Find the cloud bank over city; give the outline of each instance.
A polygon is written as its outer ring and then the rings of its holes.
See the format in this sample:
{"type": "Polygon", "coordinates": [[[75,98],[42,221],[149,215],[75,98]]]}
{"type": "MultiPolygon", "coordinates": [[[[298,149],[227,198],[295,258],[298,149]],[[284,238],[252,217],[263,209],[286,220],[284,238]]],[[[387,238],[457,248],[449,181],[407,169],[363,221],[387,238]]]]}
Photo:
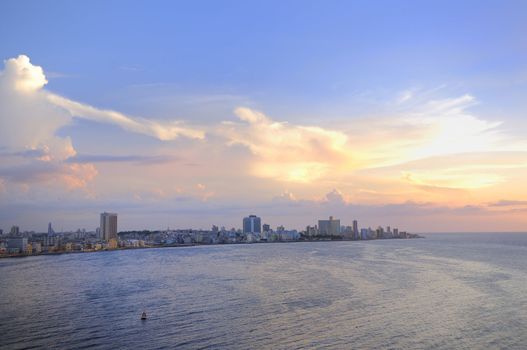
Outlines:
{"type": "MultiPolygon", "coordinates": [[[[220,221],[223,214],[240,215],[248,211],[257,211],[276,221],[285,220],[300,229],[308,216],[337,215],[343,218],[363,217],[373,225],[376,217],[424,231],[429,220],[448,217],[460,227],[465,227],[459,221],[481,217],[489,218],[489,228],[496,216],[514,216],[524,211],[524,194],[516,181],[527,175],[527,153],[524,140],[506,134],[500,121],[487,121],[472,115],[469,110],[478,101],[469,94],[451,98],[431,99],[390,115],[352,119],[340,130],[323,125],[301,125],[283,120],[276,120],[255,109],[239,106],[233,110],[233,119],[190,127],[179,121],[159,122],[93,106],[66,98],[46,89],[47,79],[43,68],[33,64],[27,55],[6,59],[0,78],[1,149],[3,161],[0,169],[2,205],[6,207],[25,205],[36,210],[58,194],[67,208],[73,203],[80,212],[84,205],[93,212],[114,204],[116,210],[131,210],[129,200],[136,209],[152,212],[161,207],[164,213],[191,213],[215,217],[220,221]],[[118,151],[113,155],[90,156],[91,149],[78,150],[70,135],[59,136],[59,130],[73,123],[75,118],[87,119],[103,126],[111,124],[120,127],[133,139],[135,134],[142,134],[162,141],[148,151],[151,157],[131,154],[115,145],[118,151]],[[218,158],[217,165],[240,164],[231,171],[204,167],[209,157],[218,158]],[[187,139],[183,151],[169,142],[178,138],[187,139]],[[181,165],[184,155],[196,165],[181,165]],[[513,203],[512,207],[491,203],[513,203]],[[264,186],[264,193],[252,188],[264,186]],[[169,173],[168,178],[155,173],[169,173]]],[[[407,103],[415,97],[406,95],[399,104],[407,103]]],[[[224,224],[235,224],[231,217],[224,224]]]]}
{"type": "Polygon", "coordinates": [[[108,14],[127,14],[90,31],[86,29],[100,13],[93,6],[65,4],[59,13],[44,11],[48,16],[35,16],[12,2],[9,7],[10,16],[0,15],[1,60],[0,76],[0,230],[18,224],[24,230],[44,230],[49,220],[67,229],[95,228],[100,211],[118,212],[120,229],[182,227],[208,228],[211,224],[239,227],[243,216],[257,213],[266,223],[300,229],[332,214],[346,224],[357,218],[362,227],[393,224],[410,231],[518,231],[526,228],[527,126],[525,122],[527,83],[527,52],[519,28],[527,29],[524,21],[511,15],[507,6],[486,5],[476,14],[469,5],[454,5],[462,16],[458,19],[446,3],[431,14],[416,5],[405,16],[392,16],[392,6],[369,5],[354,10],[344,3],[331,8],[321,4],[299,8],[284,5],[281,15],[261,9],[262,22],[249,21],[251,8],[239,3],[219,24],[214,10],[209,13],[190,5],[171,5],[174,11],[162,11],[154,6],[148,14],[106,3],[108,14]],[[14,26],[25,29],[24,35],[5,35],[14,26]],[[439,25],[453,22],[453,28],[444,28],[442,36],[435,35],[439,25]],[[64,14],[85,13],[73,23],[64,14]],[[472,26],[459,26],[459,19],[471,18],[472,26]],[[371,27],[371,18],[382,18],[378,25],[371,27]]]}

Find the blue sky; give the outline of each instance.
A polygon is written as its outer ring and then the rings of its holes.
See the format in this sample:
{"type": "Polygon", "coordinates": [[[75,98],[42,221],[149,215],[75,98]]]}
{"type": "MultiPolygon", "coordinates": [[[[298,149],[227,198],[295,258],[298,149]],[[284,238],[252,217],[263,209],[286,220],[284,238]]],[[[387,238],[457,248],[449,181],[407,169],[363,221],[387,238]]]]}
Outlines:
{"type": "Polygon", "coordinates": [[[67,75],[68,79],[53,79],[48,87],[70,97],[115,108],[114,94],[125,94],[130,85],[151,84],[170,84],[180,92],[245,95],[263,103],[286,105],[344,103],[348,96],[370,90],[398,91],[414,85],[428,87],[446,84],[468,86],[485,95],[489,89],[480,80],[499,80],[502,76],[515,75],[524,69],[526,42],[522,35],[527,31],[525,2],[437,1],[424,2],[418,1],[323,1],[237,2],[228,1],[164,2],[93,1],[85,2],[55,1],[5,2],[0,27],[2,38],[1,53],[5,58],[24,53],[51,72],[67,75]]]}
{"type": "MultiPolygon", "coordinates": [[[[184,209],[199,207],[204,199],[188,188],[214,187],[206,201],[218,213],[238,202],[241,214],[245,206],[277,206],[273,199],[293,190],[296,202],[323,201],[332,190],[339,190],[347,205],[361,203],[380,206],[414,202],[433,203],[439,207],[480,206],[499,200],[519,199],[524,194],[506,193],[486,183],[485,190],[465,189],[471,192],[463,202],[392,190],[386,192],[384,180],[367,186],[355,177],[362,171],[387,165],[368,160],[368,165],[341,166],[341,162],[353,163],[364,154],[379,156],[364,139],[355,147],[355,139],[366,135],[393,138],[391,123],[400,123],[401,115],[426,116],[434,102],[458,101],[446,113],[469,114],[482,122],[498,122],[501,139],[513,139],[516,147],[495,146],[494,152],[523,152],[527,86],[527,1],[519,1],[173,1],[4,1],[0,18],[0,57],[5,60],[27,54],[33,66],[41,66],[48,81],[44,91],[102,110],[113,110],[140,120],[177,121],[194,130],[204,130],[202,142],[180,136],[167,141],[152,136],[152,131],[131,131],[117,122],[105,123],[102,116],[85,118],[78,108],[61,104],[74,118],[58,125],[51,134],[62,140],[69,138],[77,156],[64,159],[69,165],[85,156],[116,156],[115,165],[107,159],[94,164],[97,174],[86,183],[92,199],[85,199],[78,189],[52,192],[59,200],[80,205],[74,221],[63,226],[90,225],[89,215],[82,215],[82,203],[93,209],[120,211],[120,203],[128,201],[123,190],[101,200],[119,178],[119,164],[129,164],[138,178],[130,180],[131,191],[148,191],[151,176],[144,166],[130,165],[130,159],[154,155],[172,159],[162,171],[195,171],[196,185],[189,179],[174,178],[190,203],[184,209]],[[286,145],[262,138],[261,144],[244,142],[243,137],[256,137],[247,130],[223,130],[225,122],[248,121],[233,111],[241,107],[264,113],[271,120],[287,123],[295,136],[306,130],[295,126],[310,126],[345,133],[346,142],[328,147],[340,155],[328,162],[308,156],[298,163],[281,160],[264,145],[287,150],[286,145]],[[216,176],[207,175],[206,159],[213,149],[217,153],[214,167],[231,167],[232,173],[223,170],[216,176]],[[257,164],[275,169],[262,176],[243,172],[257,164]],[[363,191],[384,193],[378,198],[362,197],[363,191]],[[187,169],[192,163],[203,164],[204,170],[187,169]],[[356,156],[338,158],[360,148],[356,156]],[[249,201],[240,193],[256,193],[249,201]],[[233,188],[242,182],[239,197],[233,188]],[[291,176],[273,175],[283,170],[291,176]],[[498,199],[496,192],[510,197],[498,199]]],[[[19,209],[23,198],[15,188],[21,184],[4,174],[4,212],[0,224],[4,229],[42,207],[49,207],[50,194],[39,196],[38,184],[25,184],[35,200],[27,209],[19,209]]],[[[431,169],[418,180],[432,186],[459,189],[466,181],[444,184],[454,176],[450,173],[438,180],[431,169]]],[[[48,139],[22,145],[3,144],[2,148],[11,150],[45,148],[48,139]]],[[[414,151],[391,157],[390,166],[416,160],[414,151]]],[[[306,136],[326,146],[336,135],[316,132],[306,136]]],[[[503,174],[489,174],[484,175],[511,188],[518,184],[503,174]]],[[[304,222],[324,209],[305,209],[309,212],[292,212],[304,222]]],[[[482,152],[483,147],[459,146],[459,153],[482,152]]],[[[37,229],[47,218],[29,219],[28,228],[37,229]]],[[[49,214],[50,219],[63,217],[59,203],[49,214]]],[[[159,191],[167,192],[171,179],[161,179],[159,191]]],[[[225,225],[235,225],[238,213],[225,218],[225,225]]],[[[517,168],[524,161],[523,154],[511,161],[517,168]]],[[[435,151],[419,153],[423,158],[440,155],[435,151]]],[[[265,212],[272,219],[282,211],[278,209],[265,212]]],[[[17,117],[5,112],[0,117],[6,121],[17,117]]],[[[516,218],[512,230],[526,223],[516,218]]],[[[364,220],[374,225],[376,213],[364,220]]],[[[181,218],[185,224],[191,226],[194,219],[181,218]]],[[[153,204],[143,210],[154,211],[153,204]]],[[[173,193],[162,199],[169,202],[173,193]]],[[[410,170],[396,170],[404,175],[410,170]]],[[[407,131],[405,124],[396,127],[407,131]]],[[[6,164],[17,161],[5,158],[6,164]]],[[[351,209],[345,206],[343,216],[351,209]]],[[[427,140],[437,146],[439,141],[427,140]]]]}

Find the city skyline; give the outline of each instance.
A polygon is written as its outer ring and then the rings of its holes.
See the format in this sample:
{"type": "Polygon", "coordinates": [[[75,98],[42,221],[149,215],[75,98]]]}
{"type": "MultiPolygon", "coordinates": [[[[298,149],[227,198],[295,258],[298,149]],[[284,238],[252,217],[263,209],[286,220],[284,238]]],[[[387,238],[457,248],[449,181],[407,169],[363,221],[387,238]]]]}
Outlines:
{"type": "Polygon", "coordinates": [[[14,224],[24,230],[42,231],[51,221],[58,229],[94,228],[94,218],[105,210],[119,213],[120,230],[175,227],[239,227],[241,218],[254,211],[268,223],[300,229],[332,214],[350,226],[357,217],[362,227],[392,225],[412,232],[525,231],[527,227],[527,162],[527,100],[527,48],[525,43],[527,3],[519,1],[481,3],[448,1],[424,4],[408,1],[395,3],[301,2],[247,4],[235,1],[200,4],[154,1],[149,7],[125,2],[42,2],[6,1],[0,17],[0,170],[0,229],[7,233],[14,224]]]}
{"type": "MultiPolygon", "coordinates": [[[[18,225],[11,226],[9,230],[0,229],[0,236],[3,234],[16,237],[20,235],[29,233],[38,234],[47,233],[48,237],[58,234],[79,232],[94,233],[100,238],[107,241],[112,238],[116,238],[119,232],[136,231],[146,230],[151,231],[187,230],[210,231],[218,230],[221,226],[221,230],[239,231],[242,233],[261,233],[264,231],[273,231],[273,226],[278,230],[291,230],[305,232],[308,236],[311,228],[323,235],[334,235],[344,233],[348,228],[354,233],[360,232],[357,219],[347,220],[347,217],[341,224],[341,220],[330,216],[329,220],[312,217],[310,222],[306,222],[300,227],[286,227],[281,223],[276,223],[274,226],[267,223],[260,217],[254,214],[250,214],[242,219],[241,225],[226,226],[217,223],[211,225],[211,228],[197,227],[174,227],[158,228],[157,227],[128,229],[119,231],[117,221],[118,213],[102,212],[99,216],[99,225],[92,229],[84,227],[80,227],[75,230],[64,230],[63,228],[57,232],[53,229],[53,223],[48,221],[47,230],[26,230],[18,225]]],[[[368,229],[385,227],[383,225],[375,224],[367,227],[368,229]]],[[[388,232],[390,227],[388,224],[387,228],[388,232]]]]}
{"type": "Polygon", "coordinates": [[[120,249],[154,248],[167,247],[188,247],[194,245],[238,244],[339,241],[353,241],[385,239],[402,239],[425,238],[419,234],[411,233],[396,228],[377,226],[374,230],[370,227],[358,229],[358,220],[353,220],[353,225],[341,225],[340,220],[331,216],[327,219],[320,219],[316,226],[306,225],[305,230],[289,229],[280,224],[274,231],[269,224],[261,224],[263,219],[253,214],[242,219],[242,228],[227,228],[214,225],[208,230],[189,228],[175,228],[163,230],[138,230],[118,231],[118,213],[102,212],[100,216],[100,226],[94,231],[82,229],[72,232],[55,232],[50,221],[46,233],[21,231],[17,225],[12,227],[8,234],[0,231],[0,258],[11,257],[33,256],[43,254],[54,254],[108,251],[120,249]]]}

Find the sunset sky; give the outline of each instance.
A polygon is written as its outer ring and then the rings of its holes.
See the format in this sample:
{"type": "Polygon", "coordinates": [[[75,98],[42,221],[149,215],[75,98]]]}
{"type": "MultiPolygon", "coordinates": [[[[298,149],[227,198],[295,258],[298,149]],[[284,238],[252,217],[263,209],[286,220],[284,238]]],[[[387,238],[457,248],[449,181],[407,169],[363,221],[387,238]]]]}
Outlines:
{"type": "Polygon", "coordinates": [[[527,231],[527,1],[184,1],[16,1],[2,1],[0,13],[0,158],[0,228],[7,232],[13,224],[24,230],[45,231],[50,220],[57,230],[96,229],[101,211],[118,212],[119,230],[136,229],[239,227],[243,216],[256,213],[266,223],[300,229],[332,214],[347,226],[356,218],[360,227],[387,225],[414,232],[439,231],[527,231]]]}

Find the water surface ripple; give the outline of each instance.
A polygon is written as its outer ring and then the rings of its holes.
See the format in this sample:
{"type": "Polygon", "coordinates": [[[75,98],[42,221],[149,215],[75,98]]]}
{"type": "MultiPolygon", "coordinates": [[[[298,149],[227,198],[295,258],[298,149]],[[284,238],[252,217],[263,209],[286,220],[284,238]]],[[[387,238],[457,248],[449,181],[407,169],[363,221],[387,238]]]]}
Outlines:
{"type": "Polygon", "coordinates": [[[527,342],[527,234],[435,234],[424,239],[350,242],[232,245],[136,250],[34,257],[0,260],[0,348],[5,349],[207,349],[453,349],[522,349],[527,342]],[[139,318],[142,310],[147,310],[150,319],[143,323],[139,318]]]}

